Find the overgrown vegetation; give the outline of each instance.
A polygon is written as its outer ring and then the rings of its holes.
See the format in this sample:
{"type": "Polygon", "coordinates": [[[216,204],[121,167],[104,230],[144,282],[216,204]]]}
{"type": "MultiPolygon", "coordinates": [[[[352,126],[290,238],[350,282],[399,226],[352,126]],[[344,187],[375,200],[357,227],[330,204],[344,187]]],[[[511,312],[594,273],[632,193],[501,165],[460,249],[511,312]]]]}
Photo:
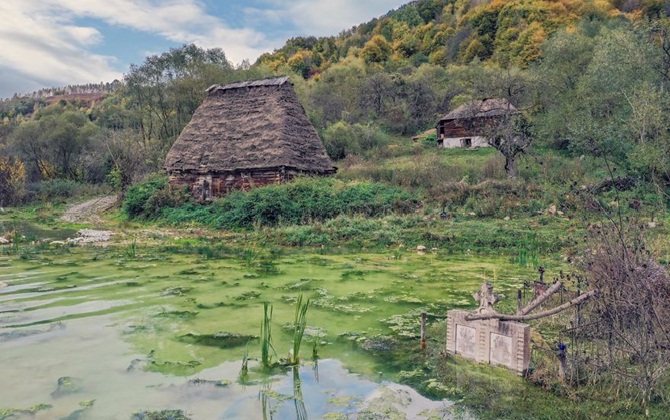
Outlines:
{"type": "Polygon", "coordinates": [[[175,192],[171,191],[163,178],[135,185],[129,190],[123,206],[125,214],[130,218],[141,218],[153,220],[162,220],[170,224],[196,223],[220,229],[234,229],[264,226],[303,224],[327,220],[342,215],[362,215],[368,217],[378,217],[394,213],[404,214],[416,210],[419,205],[418,199],[408,192],[401,189],[374,183],[343,182],[331,179],[303,178],[290,183],[243,191],[234,192],[208,206],[203,206],[189,201],[179,207],[180,199],[165,199],[161,197],[175,197],[175,192]]]}
{"type": "Polygon", "coordinates": [[[646,227],[638,217],[624,217],[619,215],[611,217],[590,227],[588,234],[588,250],[583,262],[584,274],[590,286],[599,292],[591,307],[585,308],[580,338],[589,344],[584,351],[592,361],[579,360],[574,368],[582,371],[577,380],[592,381],[595,387],[606,392],[614,390],[617,394],[639,401],[648,417],[652,406],[665,402],[670,394],[667,368],[670,361],[670,331],[666,321],[669,315],[667,302],[670,297],[670,276],[664,267],[658,263],[653,250],[648,248],[648,243],[644,231],[646,227]]]}

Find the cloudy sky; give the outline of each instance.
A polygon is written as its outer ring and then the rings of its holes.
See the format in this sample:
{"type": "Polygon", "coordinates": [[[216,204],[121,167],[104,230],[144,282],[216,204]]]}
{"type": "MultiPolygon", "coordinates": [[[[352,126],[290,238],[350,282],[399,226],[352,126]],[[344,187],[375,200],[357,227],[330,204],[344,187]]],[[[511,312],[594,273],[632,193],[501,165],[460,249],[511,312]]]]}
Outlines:
{"type": "Polygon", "coordinates": [[[401,5],[408,0],[0,0],[0,98],[10,97],[14,93],[28,93],[40,88],[80,83],[93,83],[120,79],[131,63],[141,64],[146,56],[161,53],[187,43],[194,43],[205,48],[219,47],[224,50],[230,61],[236,64],[247,58],[252,61],[262,53],[281,47],[287,38],[303,35],[336,35],[342,30],[367,21],[401,5]]]}

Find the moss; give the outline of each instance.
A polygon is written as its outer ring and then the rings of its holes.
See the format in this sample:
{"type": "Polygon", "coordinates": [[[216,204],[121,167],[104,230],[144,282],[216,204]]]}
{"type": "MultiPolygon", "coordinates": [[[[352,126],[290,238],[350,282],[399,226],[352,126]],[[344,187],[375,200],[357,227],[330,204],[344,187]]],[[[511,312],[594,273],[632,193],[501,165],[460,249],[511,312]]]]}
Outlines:
{"type": "Polygon", "coordinates": [[[190,420],[182,410],[161,410],[159,411],[145,411],[133,413],[130,420],[190,420]]]}
{"type": "Polygon", "coordinates": [[[50,395],[54,398],[58,398],[78,392],[81,390],[80,380],[70,377],[60,377],[57,382],[57,387],[55,391],[50,395]]]}
{"type": "Polygon", "coordinates": [[[13,408],[5,409],[0,409],[0,420],[11,419],[24,414],[34,416],[37,412],[48,410],[52,408],[52,405],[46,404],[38,404],[31,407],[24,409],[11,409],[13,408]]]}
{"type": "Polygon", "coordinates": [[[246,345],[252,340],[257,340],[258,336],[222,332],[212,334],[202,334],[190,333],[180,336],[178,339],[183,342],[187,343],[191,343],[222,348],[231,348],[246,345]]]}

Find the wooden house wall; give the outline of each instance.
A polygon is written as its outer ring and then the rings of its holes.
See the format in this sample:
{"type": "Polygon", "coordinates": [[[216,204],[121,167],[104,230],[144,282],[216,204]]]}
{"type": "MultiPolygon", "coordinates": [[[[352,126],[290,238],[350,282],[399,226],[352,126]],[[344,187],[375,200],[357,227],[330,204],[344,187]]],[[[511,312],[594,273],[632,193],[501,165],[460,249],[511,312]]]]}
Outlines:
{"type": "Polygon", "coordinates": [[[169,184],[174,188],[181,188],[188,186],[192,196],[197,200],[201,202],[207,202],[215,198],[224,196],[232,190],[248,190],[254,187],[259,187],[288,181],[296,177],[301,172],[294,170],[267,169],[269,170],[252,170],[229,173],[198,174],[194,173],[172,174],[169,177],[169,184]]]}
{"type": "Polygon", "coordinates": [[[452,120],[442,120],[438,123],[437,130],[437,137],[438,145],[449,148],[452,147],[464,147],[462,140],[469,139],[471,144],[469,147],[486,147],[488,144],[485,135],[495,130],[495,125],[499,123],[499,119],[494,117],[489,118],[464,119],[452,120]]]}
{"type": "Polygon", "coordinates": [[[470,136],[475,135],[472,127],[466,127],[463,121],[456,121],[452,120],[445,122],[441,122],[438,128],[438,138],[457,138],[470,136]]]}

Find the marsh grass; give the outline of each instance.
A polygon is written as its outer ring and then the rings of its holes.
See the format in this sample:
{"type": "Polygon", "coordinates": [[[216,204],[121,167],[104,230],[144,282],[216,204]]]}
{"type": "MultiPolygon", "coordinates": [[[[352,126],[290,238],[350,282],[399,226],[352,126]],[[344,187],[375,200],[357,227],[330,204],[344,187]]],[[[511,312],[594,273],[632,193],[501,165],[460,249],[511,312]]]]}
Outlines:
{"type": "Polygon", "coordinates": [[[138,254],[138,249],[137,238],[134,237],[130,243],[125,247],[124,252],[125,256],[132,259],[136,258],[138,254]]]}
{"type": "Polygon", "coordinates": [[[248,380],[248,363],[249,357],[248,348],[246,348],[242,358],[242,362],[241,369],[239,375],[240,382],[244,382],[248,380]]]}
{"type": "Polygon", "coordinates": [[[262,320],[260,333],[261,343],[261,366],[266,369],[272,368],[272,356],[271,351],[276,355],[276,353],[272,344],[272,331],[271,326],[273,310],[273,306],[265,301],[263,306],[264,312],[263,320],[262,320]]]}
{"type": "Polygon", "coordinates": [[[537,239],[533,236],[529,236],[519,244],[518,251],[517,255],[512,260],[522,267],[527,267],[529,266],[535,268],[539,266],[539,247],[537,239]]]}
{"type": "Polygon", "coordinates": [[[306,314],[308,310],[310,302],[308,298],[307,301],[303,303],[303,294],[301,294],[297,297],[294,324],[294,328],[293,343],[291,351],[289,355],[288,363],[292,365],[297,365],[299,362],[299,353],[303,338],[306,326],[306,314]]]}

